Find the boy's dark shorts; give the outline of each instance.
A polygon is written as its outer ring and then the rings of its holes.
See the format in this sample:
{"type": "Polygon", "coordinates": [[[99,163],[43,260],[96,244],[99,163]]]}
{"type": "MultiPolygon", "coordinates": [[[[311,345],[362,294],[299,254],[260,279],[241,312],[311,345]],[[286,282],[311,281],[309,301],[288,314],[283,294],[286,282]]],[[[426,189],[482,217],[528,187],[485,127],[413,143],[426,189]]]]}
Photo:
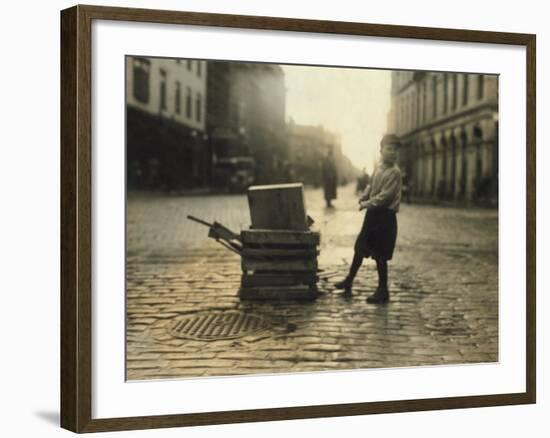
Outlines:
{"type": "Polygon", "coordinates": [[[373,209],[368,209],[363,222],[362,228],[356,240],[354,248],[355,252],[366,258],[371,257],[377,260],[391,260],[395,246],[397,234],[397,227],[396,212],[387,208],[377,208],[373,209]]]}

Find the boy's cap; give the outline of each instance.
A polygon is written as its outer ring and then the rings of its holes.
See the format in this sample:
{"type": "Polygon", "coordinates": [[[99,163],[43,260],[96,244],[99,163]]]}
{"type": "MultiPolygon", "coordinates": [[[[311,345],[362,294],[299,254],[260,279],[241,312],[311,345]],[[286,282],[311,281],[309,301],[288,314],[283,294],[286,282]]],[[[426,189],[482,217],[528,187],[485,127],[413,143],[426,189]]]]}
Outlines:
{"type": "Polygon", "coordinates": [[[381,141],[381,145],[388,144],[395,144],[397,148],[401,148],[401,142],[398,136],[394,134],[385,134],[381,141]]]}

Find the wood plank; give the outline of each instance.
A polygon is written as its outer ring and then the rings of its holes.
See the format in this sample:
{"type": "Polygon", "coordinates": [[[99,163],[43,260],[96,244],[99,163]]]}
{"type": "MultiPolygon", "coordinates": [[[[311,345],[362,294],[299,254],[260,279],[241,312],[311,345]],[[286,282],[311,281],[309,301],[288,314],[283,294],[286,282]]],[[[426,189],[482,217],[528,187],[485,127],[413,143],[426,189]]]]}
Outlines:
{"type": "Polygon", "coordinates": [[[259,260],[242,257],[242,267],[243,271],[275,271],[279,272],[311,271],[317,271],[317,258],[303,259],[259,260]]]}
{"type": "Polygon", "coordinates": [[[266,300],[281,301],[314,301],[319,295],[318,291],[316,287],[302,286],[287,286],[285,287],[262,287],[246,288],[242,287],[239,291],[239,297],[243,300],[257,300],[262,301],[266,300]]]}
{"type": "Polygon", "coordinates": [[[250,258],[268,259],[279,258],[308,258],[317,256],[319,252],[315,247],[303,248],[254,248],[246,247],[241,250],[242,256],[250,258]]]}
{"type": "Polygon", "coordinates": [[[316,272],[301,273],[297,272],[295,273],[288,273],[266,274],[261,273],[243,274],[241,278],[241,283],[242,287],[269,286],[288,286],[304,284],[316,284],[318,278],[316,272]]]}
{"type": "Polygon", "coordinates": [[[299,230],[304,231],[309,229],[307,219],[303,189],[303,184],[299,183],[293,183],[291,184],[282,184],[255,186],[250,187],[247,192],[251,219],[251,229],[257,229],[299,230]]]}
{"type": "Polygon", "coordinates": [[[241,231],[241,239],[244,244],[266,244],[297,245],[319,245],[320,241],[320,232],[305,231],[277,230],[253,229],[241,231]]]}

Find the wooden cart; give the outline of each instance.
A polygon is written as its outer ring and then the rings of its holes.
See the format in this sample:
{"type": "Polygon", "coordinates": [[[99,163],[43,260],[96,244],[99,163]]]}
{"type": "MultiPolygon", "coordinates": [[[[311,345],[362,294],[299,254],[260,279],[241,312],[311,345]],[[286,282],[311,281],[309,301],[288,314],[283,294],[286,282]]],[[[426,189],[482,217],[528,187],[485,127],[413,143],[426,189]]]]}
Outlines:
{"type": "Polygon", "coordinates": [[[204,224],[210,227],[209,237],[214,238],[225,246],[241,256],[242,275],[239,295],[241,299],[252,300],[314,300],[318,295],[317,283],[318,275],[317,257],[319,253],[320,233],[308,230],[313,222],[306,213],[302,184],[280,184],[282,185],[251,186],[248,191],[248,198],[251,217],[251,227],[237,234],[217,223],[209,224],[191,216],[189,218],[204,224]]]}

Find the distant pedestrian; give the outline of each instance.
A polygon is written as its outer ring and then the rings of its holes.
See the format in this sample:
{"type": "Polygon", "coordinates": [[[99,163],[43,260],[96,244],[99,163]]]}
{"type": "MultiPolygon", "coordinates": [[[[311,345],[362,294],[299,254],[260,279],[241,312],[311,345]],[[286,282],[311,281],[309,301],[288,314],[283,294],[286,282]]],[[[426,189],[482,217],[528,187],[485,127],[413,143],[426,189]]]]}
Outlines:
{"type": "Polygon", "coordinates": [[[388,270],[387,263],[392,257],[397,235],[397,225],[396,214],[399,209],[401,198],[401,172],[396,164],[400,142],[396,135],[385,135],[381,142],[381,159],[375,169],[371,178],[371,184],[359,200],[360,210],[366,209],[363,225],[354,245],[354,257],[347,277],[334,285],[338,289],[344,289],[344,296],[351,296],[352,284],[364,258],[372,257],[376,262],[378,277],[378,286],[374,294],[367,298],[367,303],[384,303],[389,300],[388,279],[388,270]]]}
{"type": "Polygon", "coordinates": [[[337,172],[333,154],[332,147],[329,147],[327,154],[322,163],[322,177],[324,196],[326,203],[326,208],[332,208],[333,206],[331,201],[337,198],[337,172]]]}

